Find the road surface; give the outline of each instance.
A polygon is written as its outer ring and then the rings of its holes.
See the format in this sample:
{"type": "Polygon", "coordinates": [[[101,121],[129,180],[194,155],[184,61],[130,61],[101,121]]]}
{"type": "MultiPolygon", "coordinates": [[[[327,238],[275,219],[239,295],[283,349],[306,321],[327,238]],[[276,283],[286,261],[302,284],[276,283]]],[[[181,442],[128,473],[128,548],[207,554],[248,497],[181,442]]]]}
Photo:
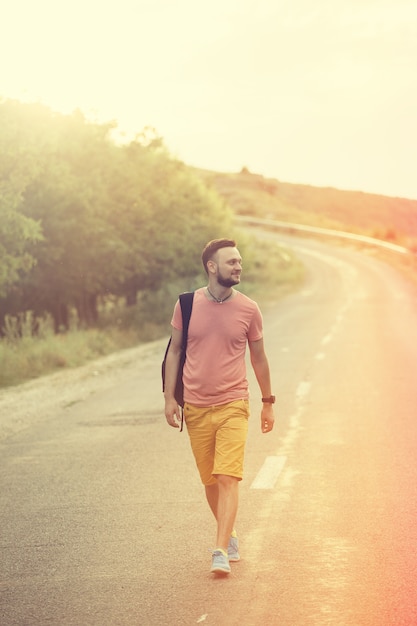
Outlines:
{"type": "MultiPolygon", "coordinates": [[[[264,308],[265,340],[273,377],[273,392],[278,396],[275,431],[262,436],[259,421],[259,394],[251,372],[252,409],[238,524],[242,559],[225,580],[209,574],[215,530],[194,465],[186,432],[180,433],[165,424],[159,374],[165,341],[152,343],[112,374],[106,373],[105,385],[88,388],[89,380],[101,374],[90,369],[77,388],[73,381],[61,389],[74,394],[51,409],[46,400],[59,383],[46,384],[30,420],[9,426],[0,442],[0,624],[7,626],[55,625],[60,626],[185,626],[196,624],[211,626],[411,626],[417,624],[417,299],[416,290],[395,271],[369,254],[318,242],[273,235],[295,249],[307,266],[307,279],[301,290],[264,308]]],[[[3,408],[1,419],[11,421],[3,408]]]]}

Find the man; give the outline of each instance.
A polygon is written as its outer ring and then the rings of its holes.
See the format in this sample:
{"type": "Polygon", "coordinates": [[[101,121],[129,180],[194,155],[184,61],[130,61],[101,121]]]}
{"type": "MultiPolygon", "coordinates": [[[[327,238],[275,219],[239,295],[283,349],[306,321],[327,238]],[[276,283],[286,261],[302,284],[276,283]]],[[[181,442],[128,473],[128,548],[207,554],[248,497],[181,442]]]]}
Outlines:
{"type": "MultiPolygon", "coordinates": [[[[242,260],[234,240],[218,239],[207,243],[202,254],[202,261],[208,277],[208,286],[196,290],[188,333],[187,354],[183,375],[184,389],[184,416],[193,452],[209,505],[217,521],[216,549],[212,553],[212,573],[230,574],[230,562],[240,560],[235,524],[238,506],[238,486],[243,474],[243,463],[249,416],[249,395],[245,361],[246,345],[249,346],[251,362],[262,394],[261,429],[263,433],[271,432],[274,424],[273,404],[276,398],[271,395],[271,387],[269,365],[264,349],[262,330],[262,318],[258,304],[233,288],[241,282],[242,260]]],[[[172,320],[172,339],[166,362],[165,381],[165,415],[169,426],[179,427],[180,413],[174,394],[182,343],[182,320],[180,306],[177,301],[172,320]]]]}

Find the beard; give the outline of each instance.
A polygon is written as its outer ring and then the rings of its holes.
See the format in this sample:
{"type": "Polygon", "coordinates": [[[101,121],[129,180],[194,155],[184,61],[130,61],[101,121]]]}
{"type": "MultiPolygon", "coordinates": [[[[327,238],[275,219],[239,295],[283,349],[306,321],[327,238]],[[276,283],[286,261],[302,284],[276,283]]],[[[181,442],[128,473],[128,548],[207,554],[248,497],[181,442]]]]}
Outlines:
{"type": "Polygon", "coordinates": [[[217,280],[218,284],[226,288],[230,288],[240,283],[240,274],[233,277],[228,278],[224,278],[219,272],[217,275],[217,280]]]}

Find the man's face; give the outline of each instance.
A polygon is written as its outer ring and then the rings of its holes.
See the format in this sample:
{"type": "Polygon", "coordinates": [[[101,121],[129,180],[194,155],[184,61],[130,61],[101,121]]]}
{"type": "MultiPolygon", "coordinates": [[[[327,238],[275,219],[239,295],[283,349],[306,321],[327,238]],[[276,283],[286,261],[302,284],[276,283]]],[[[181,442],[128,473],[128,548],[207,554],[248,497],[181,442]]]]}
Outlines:
{"type": "Polygon", "coordinates": [[[216,274],[217,282],[224,287],[232,287],[240,283],[240,279],[242,270],[242,259],[237,248],[226,247],[218,250],[215,255],[213,260],[216,266],[216,274]]]}

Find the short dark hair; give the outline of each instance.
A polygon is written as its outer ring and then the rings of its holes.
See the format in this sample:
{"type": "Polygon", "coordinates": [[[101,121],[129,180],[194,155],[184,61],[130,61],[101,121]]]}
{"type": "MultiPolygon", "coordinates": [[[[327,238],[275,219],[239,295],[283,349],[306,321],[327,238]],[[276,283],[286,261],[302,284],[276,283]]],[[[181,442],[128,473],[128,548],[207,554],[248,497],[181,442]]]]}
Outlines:
{"type": "Polygon", "coordinates": [[[236,247],[237,245],[235,241],[231,239],[222,238],[220,239],[215,239],[208,242],[205,246],[202,253],[202,262],[205,270],[208,275],[207,263],[212,259],[214,255],[219,249],[227,247],[236,247]]]}

